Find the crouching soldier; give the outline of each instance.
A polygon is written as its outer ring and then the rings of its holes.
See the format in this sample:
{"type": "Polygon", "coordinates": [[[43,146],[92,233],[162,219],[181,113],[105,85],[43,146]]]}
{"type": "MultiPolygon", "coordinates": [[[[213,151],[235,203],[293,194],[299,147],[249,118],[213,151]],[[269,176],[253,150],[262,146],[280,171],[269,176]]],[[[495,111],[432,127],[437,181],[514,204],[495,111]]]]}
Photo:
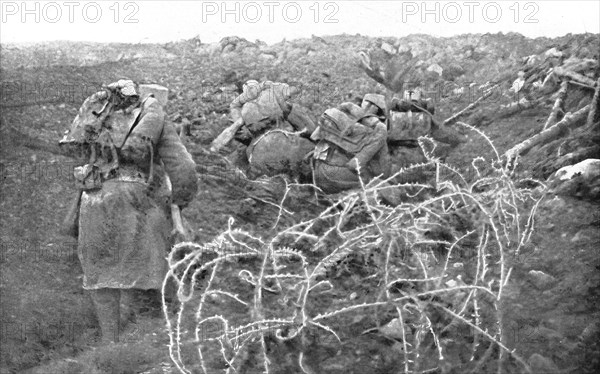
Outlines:
{"type": "Polygon", "coordinates": [[[167,270],[166,255],[171,245],[173,221],[176,217],[172,206],[185,207],[194,197],[198,188],[194,162],[179,138],[173,125],[165,119],[163,107],[166,101],[166,93],[162,103],[153,95],[139,94],[142,87],[129,80],[121,80],[108,86],[86,99],[72,125],[71,130],[59,143],[70,154],[86,154],[89,163],[76,169],[75,176],[81,191],[78,215],[74,222],[78,227],[78,255],[84,272],[83,287],[89,291],[94,302],[104,342],[118,341],[122,324],[128,316],[128,308],[133,290],[159,290],[167,270]]]}
{"type": "MultiPolygon", "coordinates": [[[[327,109],[319,120],[319,127],[310,138],[318,142],[313,154],[314,162],[314,180],[316,185],[326,193],[336,193],[346,190],[360,187],[359,172],[364,184],[377,176],[389,177],[391,167],[387,144],[387,128],[385,122],[386,105],[383,95],[367,94],[364,98],[360,107],[352,103],[344,103],[335,108],[327,109]]],[[[395,199],[381,194],[389,203],[396,204],[395,199]]]]}
{"type": "Polygon", "coordinates": [[[226,129],[213,141],[211,150],[216,152],[234,138],[246,146],[233,154],[233,164],[255,175],[298,174],[306,173],[304,169],[311,169],[303,161],[303,156],[315,147],[308,139],[316,126],[303,107],[291,101],[298,94],[299,90],[286,84],[267,81],[261,83],[251,80],[244,85],[242,94],[237,97],[230,105],[230,117],[234,123],[226,129]],[[290,136],[291,132],[295,132],[294,136],[290,136]]]}
{"type": "Polygon", "coordinates": [[[247,145],[254,139],[271,129],[278,128],[304,132],[309,136],[315,130],[315,125],[302,107],[292,103],[291,99],[299,93],[298,88],[282,83],[267,81],[260,83],[254,80],[249,80],[243,87],[243,93],[233,100],[230,106],[230,119],[235,122],[243,121],[242,130],[235,136],[237,140],[247,145]]]}

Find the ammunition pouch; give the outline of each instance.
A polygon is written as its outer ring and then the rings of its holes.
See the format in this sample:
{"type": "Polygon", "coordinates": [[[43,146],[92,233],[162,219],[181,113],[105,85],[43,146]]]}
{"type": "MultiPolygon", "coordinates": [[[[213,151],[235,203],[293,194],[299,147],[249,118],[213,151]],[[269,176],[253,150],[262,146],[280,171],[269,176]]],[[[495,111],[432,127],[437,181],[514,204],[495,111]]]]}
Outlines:
{"type": "Polygon", "coordinates": [[[319,128],[318,133],[311,138],[315,140],[325,140],[337,146],[347,153],[352,154],[358,153],[365,147],[372,130],[358,123],[363,118],[356,119],[341,111],[335,108],[331,108],[324,112],[319,121],[319,128]]]}

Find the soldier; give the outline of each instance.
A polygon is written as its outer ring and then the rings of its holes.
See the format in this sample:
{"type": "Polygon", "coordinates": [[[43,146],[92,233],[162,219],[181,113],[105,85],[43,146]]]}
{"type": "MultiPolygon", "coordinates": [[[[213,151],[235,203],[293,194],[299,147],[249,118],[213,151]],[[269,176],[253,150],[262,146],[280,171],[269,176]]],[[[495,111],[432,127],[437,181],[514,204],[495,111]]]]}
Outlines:
{"type": "Polygon", "coordinates": [[[254,175],[298,174],[303,175],[309,167],[303,160],[304,155],[314,148],[313,144],[307,139],[316,127],[304,108],[292,102],[292,98],[298,94],[299,90],[284,83],[278,83],[267,81],[260,83],[254,80],[249,80],[243,87],[243,93],[236,98],[230,105],[230,115],[234,123],[222,132],[211,144],[211,151],[216,152],[235,138],[247,147],[239,149],[230,156],[235,165],[254,175]],[[290,131],[299,132],[298,136],[289,136],[290,131]],[[282,131],[270,131],[278,129],[282,131]]]}
{"type": "Polygon", "coordinates": [[[301,106],[294,104],[289,100],[299,93],[299,89],[284,83],[279,83],[268,81],[260,83],[255,80],[248,80],[243,87],[243,93],[233,100],[230,106],[230,115],[233,122],[244,121],[240,132],[236,135],[235,139],[247,145],[254,139],[273,128],[279,128],[304,132],[309,137],[316,127],[313,122],[301,106]]]}
{"type": "Polygon", "coordinates": [[[169,202],[183,208],[194,198],[198,188],[194,162],[179,138],[172,123],[166,121],[162,105],[152,94],[142,98],[138,92],[138,86],[129,80],[119,80],[86,99],[74,121],[71,130],[59,143],[72,156],[82,150],[90,158],[85,166],[76,168],[75,176],[81,190],[78,214],[78,254],[84,273],[83,288],[89,290],[96,309],[104,343],[119,340],[120,323],[128,317],[126,311],[134,289],[160,289],[167,270],[166,256],[171,244],[171,229],[174,217],[169,210],[169,202]]]}
{"type": "Polygon", "coordinates": [[[315,161],[314,168],[314,174],[315,184],[326,193],[335,193],[350,189],[360,187],[359,172],[365,183],[379,175],[386,177],[390,174],[390,165],[387,144],[387,129],[384,123],[386,110],[384,95],[367,94],[364,98],[360,107],[355,104],[347,102],[340,105],[336,108],[326,110],[319,120],[319,127],[310,138],[318,142],[313,155],[315,161]]]}

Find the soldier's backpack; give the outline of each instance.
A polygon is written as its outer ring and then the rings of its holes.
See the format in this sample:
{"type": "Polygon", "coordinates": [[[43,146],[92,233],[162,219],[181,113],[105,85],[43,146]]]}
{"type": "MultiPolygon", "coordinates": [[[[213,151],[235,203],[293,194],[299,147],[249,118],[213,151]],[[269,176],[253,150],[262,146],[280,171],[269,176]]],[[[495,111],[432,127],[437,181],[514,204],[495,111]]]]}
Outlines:
{"type": "Polygon", "coordinates": [[[349,154],[356,154],[364,147],[371,133],[370,129],[360,124],[360,120],[364,118],[356,118],[350,114],[336,108],[332,108],[325,111],[319,119],[319,127],[311,137],[314,140],[324,140],[337,146],[349,154]]]}
{"type": "Polygon", "coordinates": [[[251,100],[243,105],[241,113],[245,124],[249,126],[280,120],[284,118],[285,101],[290,89],[288,85],[283,83],[278,83],[267,81],[260,85],[248,89],[255,90],[254,95],[250,94],[251,100]]]}

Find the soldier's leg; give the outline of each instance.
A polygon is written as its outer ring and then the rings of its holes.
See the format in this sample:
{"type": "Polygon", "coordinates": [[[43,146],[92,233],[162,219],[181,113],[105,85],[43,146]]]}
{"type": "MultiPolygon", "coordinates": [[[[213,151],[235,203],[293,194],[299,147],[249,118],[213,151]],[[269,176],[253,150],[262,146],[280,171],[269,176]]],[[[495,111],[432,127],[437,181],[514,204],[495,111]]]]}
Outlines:
{"type": "Polygon", "coordinates": [[[385,125],[381,123],[379,123],[375,126],[374,130],[361,150],[361,151],[354,156],[354,159],[358,160],[360,167],[364,169],[371,159],[387,145],[387,131],[385,125]]]}
{"type": "Polygon", "coordinates": [[[136,317],[134,308],[135,294],[135,289],[120,289],[120,316],[121,332],[126,327],[129,322],[136,322],[136,317]]]}
{"type": "Polygon", "coordinates": [[[329,194],[336,193],[353,188],[359,187],[359,182],[357,176],[348,169],[344,167],[334,166],[328,165],[322,161],[316,160],[314,168],[314,182],[324,193],[329,194]]]}
{"type": "Polygon", "coordinates": [[[384,179],[391,175],[392,167],[391,159],[389,149],[387,143],[385,143],[378,153],[377,152],[368,165],[369,170],[373,176],[377,176],[382,175],[384,179]]]}
{"type": "Polygon", "coordinates": [[[103,289],[91,290],[91,296],[94,303],[102,335],[102,343],[118,342],[120,329],[119,327],[120,317],[120,290],[111,288],[101,288],[103,289]]]}
{"type": "MultiPolygon", "coordinates": [[[[328,165],[318,160],[315,162],[314,175],[314,180],[316,185],[326,194],[334,194],[353,189],[360,189],[361,185],[359,177],[357,174],[346,167],[328,165]]],[[[382,199],[387,204],[395,206],[400,204],[401,200],[396,187],[390,188],[384,188],[391,186],[386,183],[378,190],[366,195],[367,201],[370,205],[374,205],[378,199],[382,199]]],[[[367,184],[373,177],[366,170],[366,174],[361,176],[363,184],[367,184]]]]}

